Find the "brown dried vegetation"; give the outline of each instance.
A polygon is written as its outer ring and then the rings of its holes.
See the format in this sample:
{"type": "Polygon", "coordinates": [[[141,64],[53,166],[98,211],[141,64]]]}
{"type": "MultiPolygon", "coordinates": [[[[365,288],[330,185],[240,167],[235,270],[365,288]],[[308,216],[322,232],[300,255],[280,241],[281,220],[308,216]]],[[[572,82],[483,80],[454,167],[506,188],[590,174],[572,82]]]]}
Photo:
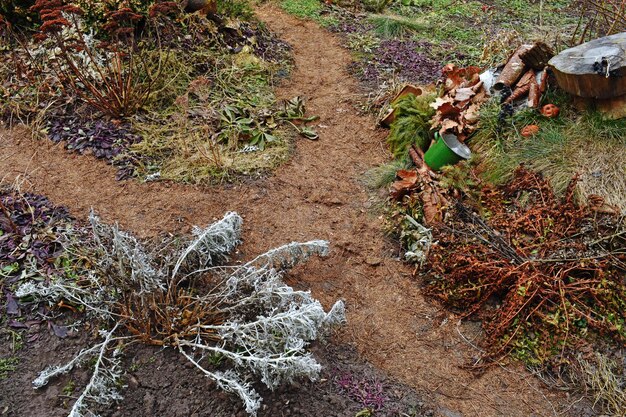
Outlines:
{"type": "Polygon", "coordinates": [[[460,312],[463,317],[482,320],[485,333],[483,359],[500,359],[509,352],[533,364],[543,364],[549,358],[564,358],[567,350],[587,343],[591,335],[606,336],[623,343],[626,339],[626,286],[624,282],[626,267],[626,231],[624,219],[614,214],[601,214],[573,202],[574,178],[561,202],[557,199],[546,180],[522,167],[515,172],[514,180],[500,189],[485,189],[480,203],[457,201],[449,225],[438,225],[435,235],[438,242],[429,252],[428,292],[460,312]],[[473,211],[481,210],[484,218],[473,211]]]}

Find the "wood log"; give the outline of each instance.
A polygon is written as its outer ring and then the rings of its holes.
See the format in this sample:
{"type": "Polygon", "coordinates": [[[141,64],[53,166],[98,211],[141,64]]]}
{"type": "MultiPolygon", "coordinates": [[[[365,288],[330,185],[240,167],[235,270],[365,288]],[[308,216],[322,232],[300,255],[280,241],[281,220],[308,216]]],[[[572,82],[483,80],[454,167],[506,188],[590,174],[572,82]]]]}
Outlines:
{"type": "Polygon", "coordinates": [[[544,93],[545,92],[547,88],[548,72],[545,68],[541,73],[540,76],[539,89],[540,87],[540,93],[544,93]]]}
{"type": "Polygon", "coordinates": [[[534,70],[530,69],[521,77],[519,81],[515,86],[516,89],[528,85],[530,85],[535,77],[536,79],[536,74],[534,70]]]}
{"type": "Polygon", "coordinates": [[[580,110],[595,110],[603,114],[603,116],[609,119],[619,119],[626,118],[626,95],[608,99],[592,99],[579,97],[575,97],[573,101],[574,106],[580,110]]]}
{"type": "Polygon", "coordinates": [[[541,94],[540,86],[535,76],[531,81],[528,99],[527,102],[527,106],[531,108],[537,108],[539,105],[541,94]]]}
{"type": "Polygon", "coordinates": [[[522,45],[517,49],[509,59],[507,63],[498,77],[493,87],[497,91],[501,90],[505,87],[513,87],[515,84],[525,72],[527,68],[521,59],[519,55],[532,47],[531,45],[522,45]]]}
{"type": "Polygon", "coordinates": [[[586,98],[607,99],[617,97],[626,94],[626,32],[597,39],[566,50],[551,59],[549,65],[555,75],[559,87],[571,94],[586,98]]]}
{"type": "Polygon", "coordinates": [[[547,65],[549,61],[555,54],[551,47],[541,41],[537,41],[532,45],[530,49],[525,50],[520,53],[520,58],[525,65],[537,71],[544,69],[547,65]]]}
{"type": "Polygon", "coordinates": [[[530,69],[525,73],[515,87],[512,93],[505,101],[505,103],[511,103],[523,97],[529,93],[531,89],[532,84],[536,77],[534,70],[530,69]]]}

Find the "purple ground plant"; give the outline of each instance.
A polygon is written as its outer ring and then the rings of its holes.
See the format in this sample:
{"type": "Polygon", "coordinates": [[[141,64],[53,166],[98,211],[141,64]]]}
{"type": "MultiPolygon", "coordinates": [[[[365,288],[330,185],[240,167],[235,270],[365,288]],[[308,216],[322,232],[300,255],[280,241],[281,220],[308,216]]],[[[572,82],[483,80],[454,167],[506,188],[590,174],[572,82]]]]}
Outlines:
{"type": "Polygon", "coordinates": [[[132,157],[129,151],[130,146],[141,141],[141,136],[132,133],[130,125],[125,123],[120,124],[105,120],[82,120],[78,118],[65,118],[59,117],[49,124],[49,138],[56,143],[64,141],[66,149],[83,154],[88,152],[93,154],[96,158],[103,159],[118,168],[117,180],[131,177],[134,171],[132,157]]]}
{"type": "Polygon", "coordinates": [[[3,267],[13,265],[18,265],[14,267],[8,267],[2,272],[10,276],[23,264],[27,262],[34,262],[40,270],[50,272],[54,267],[54,261],[63,251],[62,243],[59,237],[60,233],[71,228],[72,221],[67,210],[62,207],[56,207],[46,198],[39,195],[28,193],[20,195],[12,191],[0,192],[0,263],[3,267]]]}
{"type": "Polygon", "coordinates": [[[367,378],[360,378],[350,373],[344,373],[335,379],[335,383],[341,392],[360,404],[364,407],[374,411],[381,411],[389,399],[385,393],[383,385],[380,381],[365,379],[367,378]]]}
{"type": "Polygon", "coordinates": [[[333,32],[343,35],[358,33],[363,34],[373,31],[373,25],[367,22],[364,17],[357,15],[346,10],[338,8],[333,10],[332,17],[337,21],[328,27],[328,29],[333,32]]]}
{"type": "Polygon", "coordinates": [[[242,30],[242,32],[247,39],[254,39],[253,45],[255,54],[267,61],[279,63],[290,60],[291,46],[266,29],[256,28],[248,24],[244,24],[242,30]]]}
{"type": "MultiPolygon", "coordinates": [[[[394,76],[403,81],[423,84],[427,84],[435,81],[440,77],[442,64],[436,59],[427,53],[421,52],[430,50],[432,45],[427,42],[404,39],[381,39],[378,47],[369,54],[362,56],[350,65],[350,70],[365,84],[375,90],[383,82],[394,76]]],[[[330,30],[346,37],[351,34],[359,34],[364,35],[372,33],[374,29],[372,25],[368,23],[365,16],[352,13],[344,9],[338,9],[332,11],[332,16],[337,22],[329,27],[330,30]]]]}
{"type": "Polygon", "coordinates": [[[383,40],[377,48],[372,54],[372,58],[365,61],[358,62],[353,68],[361,80],[366,83],[375,85],[382,81],[387,80],[392,74],[404,81],[421,83],[425,84],[433,82],[439,78],[441,74],[441,64],[419,51],[425,46],[419,42],[411,40],[389,39],[391,40],[383,40]]]}
{"type": "MultiPolygon", "coordinates": [[[[8,317],[6,325],[17,331],[42,324],[41,318],[47,316],[47,307],[43,304],[27,299],[20,299],[14,296],[13,290],[17,283],[24,278],[24,272],[31,279],[38,281],[53,275],[72,274],[66,249],[72,236],[78,236],[82,229],[75,228],[75,222],[66,208],[53,205],[45,196],[29,193],[21,194],[11,189],[0,190],[0,305],[8,317]],[[39,272],[33,276],[29,275],[35,271],[39,272]]],[[[68,330],[65,326],[56,324],[52,319],[44,319],[51,330],[59,337],[66,337],[68,330]]],[[[39,333],[30,333],[26,340],[30,342],[39,337],[39,333]]]]}

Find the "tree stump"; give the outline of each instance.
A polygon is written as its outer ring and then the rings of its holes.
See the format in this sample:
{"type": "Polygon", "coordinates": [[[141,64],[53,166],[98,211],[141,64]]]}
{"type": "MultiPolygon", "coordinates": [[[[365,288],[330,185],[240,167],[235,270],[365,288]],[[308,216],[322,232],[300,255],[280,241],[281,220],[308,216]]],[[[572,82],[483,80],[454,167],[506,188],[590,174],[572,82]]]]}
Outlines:
{"type": "Polygon", "coordinates": [[[605,99],[614,98],[626,94],[626,32],[592,40],[591,41],[566,50],[551,59],[548,63],[555,75],[559,87],[571,94],[586,98],[605,99]]]}

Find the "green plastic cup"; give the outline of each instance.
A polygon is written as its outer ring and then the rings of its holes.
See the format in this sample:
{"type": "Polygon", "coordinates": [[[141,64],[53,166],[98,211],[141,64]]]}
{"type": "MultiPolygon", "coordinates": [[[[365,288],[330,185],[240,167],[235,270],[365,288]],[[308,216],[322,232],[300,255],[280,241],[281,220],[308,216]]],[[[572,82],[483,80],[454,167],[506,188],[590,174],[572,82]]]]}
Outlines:
{"type": "Polygon", "coordinates": [[[471,157],[471,151],[466,145],[459,141],[457,137],[453,134],[444,134],[443,138],[438,132],[434,134],[437,140],[428,150],[424,155],[424,160],[431,169],[438,171],[444,166],[453,165],[464,159],[466,160],[471,157]]]}

